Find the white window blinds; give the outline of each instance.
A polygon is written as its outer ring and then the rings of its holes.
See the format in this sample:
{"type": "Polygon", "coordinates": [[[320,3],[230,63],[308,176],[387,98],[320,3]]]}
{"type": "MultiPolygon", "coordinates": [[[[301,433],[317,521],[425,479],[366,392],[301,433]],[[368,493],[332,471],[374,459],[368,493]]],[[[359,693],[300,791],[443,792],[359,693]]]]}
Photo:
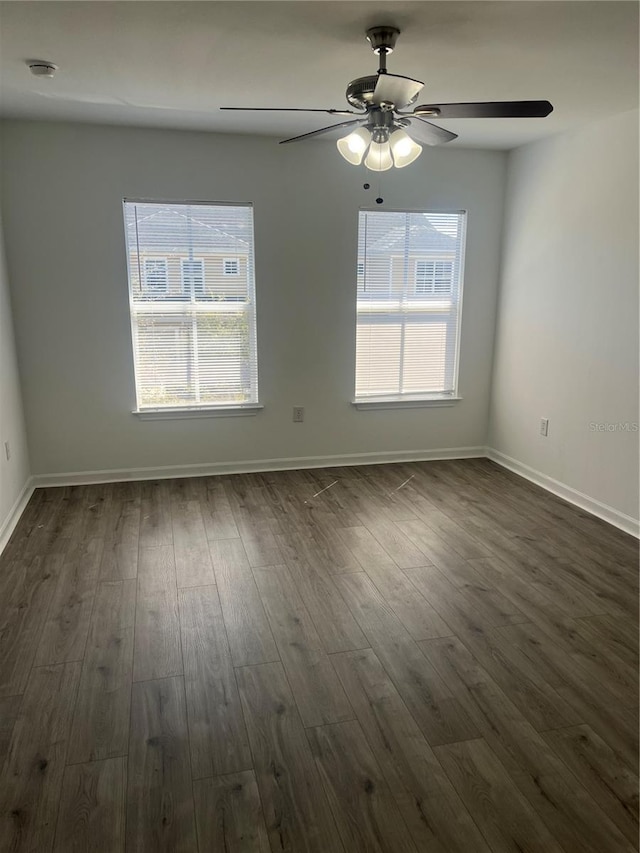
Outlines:
{"type": "Polygon", "coordinates": [[[199,409],[256,404],[258,399],[255,305],[253,211],[250,205],[136,202],[125,200],[124,205],[132,334],[138,410],[199,409]],[[237,273],[230,278],[226,265],[231,255],[237,266],[237,273]]]}
{"type": "Polygon", "coordinates": [[[465,213],[361,211],[359,215],[359,230],[357,272],[357,319],[355,401],[413,400],[453,397],[457,392],[458,352],[465,234],[465,213]]]}

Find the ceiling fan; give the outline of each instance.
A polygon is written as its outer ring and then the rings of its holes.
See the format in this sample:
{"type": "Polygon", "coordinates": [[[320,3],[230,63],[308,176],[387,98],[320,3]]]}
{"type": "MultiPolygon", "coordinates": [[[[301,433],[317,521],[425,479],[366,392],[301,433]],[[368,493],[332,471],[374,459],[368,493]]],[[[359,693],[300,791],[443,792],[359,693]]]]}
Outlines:
{"type": "Polygon", "coordinates": [[[554,109],[548,101],[488,102],[420,105],[407,112],[407,108],[414,104],[423,88],[424,83],[405,76],[390,74],[387,70],[387,56],[393,51],[400,31],[392,26],[377,26],[367,30],[366,35],[372,49],[379,57],[378,74],[358,78],[347,84],[346,99],[355,109],[272,108],[266,107],[220,107],[224,110],[315,112],[339,116],[356,116],[348,120],[284,140],[280,144],[305,140],[350,126],[353,130],[337,142],[338,151],[350,164],[359,165],[363,159],[366,167],[374,171],[385,171],[393,166],[400,168],[407,166],[419,156],[422,150],[421,142],[428,145],[437,145],[452,141],[457,135],[425,119],[430,118],[452,119],[471,118],[533,118],[546,116],[554,109]]]}

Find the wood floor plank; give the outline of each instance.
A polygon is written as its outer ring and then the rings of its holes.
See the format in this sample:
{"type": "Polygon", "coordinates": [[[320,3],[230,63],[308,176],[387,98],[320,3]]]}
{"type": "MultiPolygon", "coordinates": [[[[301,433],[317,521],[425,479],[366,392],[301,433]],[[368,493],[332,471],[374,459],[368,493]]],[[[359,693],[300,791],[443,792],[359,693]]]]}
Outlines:
{"type": "Polygon", "coordinates": [[[562,849],[524,797],[515,788],[508,774],[483,739],[439,746],[434,751],[484,835],[494,853],[521,853],[563,853],[562,849]]]}
{"type": "Polygon", "coordinates": [[[369,649],[335,655],[332,659],[356,714],[369,745],[395,798],[397,804],[418,849],[441,853],[488,853],[489,849],[416,723],[374,652],[369,649]]]}
{"type": "Polygon", "coordinates": [[[228,642],[216,586],[180,589],[179,602],[187,709],[192,773],[195,779],[251,769],[252,763],[228,642]]]}
{"type": "Polygon", "coordinates": [[[214,583],[213,569],[199,501],[193,500],[173,500],[171,504],[171,512],[177,583],[178,587],[202,586],[214,583]]]}
{"type": "Polygon", "coordinates": [[[9,745],[22,700],[22,695],[18,695],[0,698],[0,772],[2,769],[9,745]]]}
{"type": "Polygon", "coordinates": [[[369,565],[365,570],[383,597],[415,640],[420,640],[452,635],[452,630],[443,618],[417,589],[405,573],[394,565],[369,565]]]}
{"type": "Polygon", "coordinates": [[[136,622],[134,652],[134,681],[163,678],[182,674],[183,668],[181,649],[173,546],[140,547],[140,553],[137,584],[136,622]]]}
{"type": "Polygon", "coordinates": [[[367,647],[369,644],[330,576],[310,565],[286,537],[276,536],[277,540],[298,591],[312,619],[327,653],[331,653],[367,647]]]}
{"type": "Polygon", "coordinates": [[[449,572],[433,566],[405,570],[415,586],[445,620],[448,625],[456,631],[478,631],[487,628],[527,621],[527,617],[521,613],[513,603],[488,585],[473,584],[457,585],[451,582],[449,572]]]}
{"type": "Polygon", "coordinates": [[[211,541],[218,539],[238,538],[240,534],[236,525],[230,503],[223,485],[218,478],[206,478],[207,491],[205,497],[201,501],[201,509],[207,538],[211,541]]]}
{"type": "Polygon", "coordinates": [[[340,840],[284,671],[280,662],[257,666],[243,667],[237,670],[237,678],[254,760],[256,775],[272,850],[293,851],[304,853],[343,853],[344,849],[340,840]]]}
{"type": "Polygon", "coordinates": [[[563,847],[570,850],[609,851],[620,851],[628,849],[622,835],[600,810],[584,788],[567,775],[565,766],[548,744],[524,719],[502,691],[489,679],[473,681],[476,668],[470,655],[459,641],[449,638],[421,643],[428,656],[451,685],[483,733],[484,739],[506,769],[521,792],[534,807],[563,847]]]}
{"type": "Polygon", "coordinates": [[[611,670],[608,675],[603,666],[593,662],[586,657],[575,654],[538,625],[529,622],[499,629],[498,633],[514,644],[531,660],[544,671],[546,680],[555,687],[570,686],[582,695],[593,700],[599,704],[630,706],[637,704],[637,680],[622,682],[615,677],[614,661],[609,658],[611,670]]]}
{"type": "Polygon", "coordinates": [[[354,853],[386,853],[418,853],[392,795],[368,746],[358,722],[351,721],[309,729],[307,734],[345,849],[354,853]]]}
{"type": "Polygon", "coordinates": [[[168,480],[143,482],[141,492],[141,517],[139,537],[139,544],[141,548],[165,546],[173,544],[173,537],[171,515],[171,486],[168,480]]]}
{"type": "Polygon", "coordinates": [[[249,770],[228,775],[194,781],[194,793],[199,845],[200,851],[225,851],[225,853],[271,853],[254,772],[249,770]]]}
{"type": "Polygon", "coordinates": [[[570,725],[581,721],[574,710],[516,648],[505,642],[499,631],[486,627],[496,621],[494,612],[485,610],[483,601],[478,604],[467,590],[455,587],[435,568],[406,570],[407,575],[424,595],[430,596],[435,607],[453,628],[456,634],[499,686],[506,691],[523,716],[538,730],[570,725]]]}
{"type": "Polygon", "coordinates": [[[639,830],[638,821],[638,776],[629,769],[594,731],[587,724],[573,727],[551,731],[542,734],[584,786],[592,797],[632,844],[637,843],[639,830]]]}
{"type": "Polygon", "coordinates": [[[65,557],[56,589],[51,602],[35,660],[36,665],[52,664],[81,659],[84,653],[98,577],[103,547],[103,539],[90,539],[77,542],[65,557]]]}
{"type": "Polygon", "coordinates": [[[430,562],[427,556],[418,548],[414,545],[392,520],[376,513],[359,514],[360,521],[371,533],[398,566],[402,569],[424,566],[430,562]]]}
{"type": "Polygon", "coordinates": [[[283,564],[283,557],[280,551],[273,533],[268,531],[252,536],[243,536],[242,540],[249,564],[253,568],[274,566],[283,564]]]}
{"type": "Polygon", "coordinates": [[[11,555],[12,547],[15,547],[14,556],[24,558],[31,556],[59,553],[65,553],[69,544],[69,530],[61,530],[61,520],[63,516],[63,491],[56,489],[36,490],[9,544],[3,553],[2,559],[11,555]],[[37,499],[37,491],[42,491],[41,499],[37,499]],[[50,496],[49,492],[55,492],[55,496],[50,496]]]}
{"type": "Polygon", "coordinates": [[[313,726],[353,719],[353,712],[330,660],[322,645],[320,638],[285,566],[277,566],[267,569],[254,569],[254,575],[288,679],[304,725],[313,726]]]}
{"type": "Polygon", "coordinates": [[[452,519],[423,497],[416,493],[411,499],[411,503],[420,521],[424,526],[422,530],[424,544],[429,542],[432,547],[442,545],[449,550],[454,552],[465,560],[492,556],[490,550],[479,540],[466,531],[462,526],[452,519]],[[425,527],[432,532],[426,532],[425,527]]]}
{"type": "Polygon", "coordinates": [[[629,842],[572,774],[561,772],[537,776],[519,775],[514,778],[516,785],[535,809],[564,850],[577,850],[592,853],[633,853],[637,848],[635,844],[629,842]]]}
{"type": "Polygon", "coordinates": [[[332,529],[317,525],[309,527],[307,531],[297,538],[296,545],[307,562],[319,571],[324,571],[331,576],[354,571],[360,571],[361,567],[353,554],[335,535],[336,526],[332,529]]]}
{"type": "Polygon", "coordinates": [[[46,619],[52,595],[58,581],[64,558],[61,554],[28,557],[13,561],[0,575],[0,696],[19,695],[24,692],[46,619]]]}
{"type": "Polygon", "coordinates": [[[509,698],[480,666],[462,642],[455,637],[424,641],[419,645],[431,663],[446,683],[452,694],[456,696],[493,752],[497,755],[503,765],[514,775],[525,773],[536,775],[560,771],[561,764],[547,744],[509,698]]]}
{"type": "Polygon", "coordinates": [[[638,649],[638,636],[635,629],[631,635],[625,627],[625,621],[607,614],[601,616],[585,617],[574,620],[577,631],[595,646],[601,649],[606,648],[607,654],[619,658],[637,673],[639,660],[638,649]]]}
{"type": "Polygon", "coordinates": [[[57,826],[54,853],[125,853],[125,815],[126,759],[121,757],[70,766],[65,768],[57,826]]]}
{"type": "Polygon", "coordinates": [[[80,674],[80,662],[72,662],[53,666],[32,669],[18,717],[14,726],[7,757],[0,775],[0,850],[13,852],[46,853],[52,849],[72,713],[80,674]]]}
{"type": "Polygon", "coordinates": [[[197,853],[198,847],[196,833],[189,753],[187,720],[183,680],[180,676],[133,684],[131,724],[127,778],[126,848],[131,853],[147,853],[152,850],[161,853],[197,853]]]}
{"type": "Polygon", "coordinates": [[[389,555],[366,527],[360,525],[352,527],[339,528],[335,531],[343,544],[350,550],[357,560],[361,568],[366,570],[370,565],[396,565],[389,555]]]}
{"type": "Polygon", "coordinates": [[[570,726],[580,722],[579,713],[549,684],[543,680],[539,671],[520,650],[510,643],[496,630],[491,630],[471,641],[468,635],[460,636],[467,648],[496,683],[503,690],[526,719],[539,731],[570,726]]]}
{"type": "Polygon", "coordinates": [[[83,500],[83,505],[78,533],[79,540],[84,542],[96,539],[104,540],[105,536],[109,507],[111,502],[112,484],[92,484],[84,487],[83,500]]]}
{"type": "Polygon", "coordinates": [[[141,517],[141,507],[139,499],[123,499],[113,498],[108,508],[100,572],[100,580],[122,580],[137,577],[137,571],[139,540],[141,517]]]}
{"type": "Polygon", "coordinates": [[[339,577],[336,582],[370,643],[422,730],[429,744],[448,743],[478,737],[478,730],[457,700],[449,690],[379,593],[365,573],[353,573],[339,577]]]}
{"type": "Polygon", "coordinates": [[[99,584],[96,596],[75,710],[67,763],[80,763],[126,755],[128,744],[131,686],[133,667],[134,630],[136,593],[136,579],[112,581],[99,584]]]}
{"type": "Polygon", "coordinates": [[[208,486],[208,477],[183,477],[179,478],[172,478],[168,483],[172,506],[176,503],[182,503],[190,501],[198,501],[205,500],[207,496],[208,486]]]}
{"type": "Polygon", "coordinates": [[[210,543],[216,581],[233,661],[235,667],[278,660],[278,651],[240,538],[229,540],[217,540],[210,543]]]}

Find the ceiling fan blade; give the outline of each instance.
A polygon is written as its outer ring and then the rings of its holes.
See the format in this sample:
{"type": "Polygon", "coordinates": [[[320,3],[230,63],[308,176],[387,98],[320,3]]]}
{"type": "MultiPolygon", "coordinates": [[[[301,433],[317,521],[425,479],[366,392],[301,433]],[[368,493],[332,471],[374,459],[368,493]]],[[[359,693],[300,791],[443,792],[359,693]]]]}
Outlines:
{"type": "Polygon", "coordinates": [[[366,124],[366,117],[365,119],[361,119],[346,121],[290,138],[283,140],[281,140],[279,144],[289,143],[303,140],[346,127],[366,124]]]}
{"type": "Polygon", "coordinates": [[[285,111],[304,112],[323,113],[335,115],[358,115],[362,113],[351,110],[325,109],[301,108],[277,108],[255,107],[220,107],[219,110],[230,111],[285,111]]]}
{"type": "Polygon", "coordinates": [[[447,143],[457,138],[457,134],[453,133],[416,116],[409,123],[408,133],[411,137],[420,142],[430,145],[435,145],[447,143]]]}
{"type": "Polygon", "coordinates": [[[424,86],[422,82],[407,77],[385,73],[380,73],[378,77],[372,98],[372,103],[378,106],[383,102],[389,102],[395,105],[396,108],[401,109],[414,101],[424,86]]]}
{"type": "Polygon", "coordinates": [[[507,102],[489,102],[424,105],[418,106],[413,110],[413,114],[418,116],[422,113],[442,119],[481,118],[535,118],[544,117],[553,111],[553,106],[547,101],[509,101],[507,102]]]}

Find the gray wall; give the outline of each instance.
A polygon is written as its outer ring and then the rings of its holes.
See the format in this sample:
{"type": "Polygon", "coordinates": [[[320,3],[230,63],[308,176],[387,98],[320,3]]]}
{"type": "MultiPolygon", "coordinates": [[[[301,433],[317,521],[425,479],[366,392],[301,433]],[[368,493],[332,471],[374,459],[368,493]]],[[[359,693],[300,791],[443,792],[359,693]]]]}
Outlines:
{"type": "Polygon", "coordinates": [[[638,519],[638,432],[606,429],[596,432],[591,424],[638,423],[638,114],[635,110],[584,128],[515,150],[509,157],[502,277],[498,316],[489,444],[500,452],[632,518],[638,519]],[[549,434],[546,439],[539,434],[540,417],[549,417],[549,434]]]}
{"type": "Polygon", "coordinates": [[[416,165],[380,177],[386,208],[468,209],[468,226],[459,405],[443,408],[359,412],[350,405],[354,380],[355,273],[358,207],[374,204],[378,184],[367,193],[361,188],[365,172],[345,164],[330,141],[279,147],[274,140],[198,133],[10,121],[3,123],[5,157],[3,177],[7,249],[10,260],[16,331],[33,471],[40,474],[301,457],[484,446],[488,415],[506,155],[493,151],[426,149],[416,165]],[[254,201],[255,213],[260,397],[266,408],[258,416],[145,422],[132,415],[134,392],[121,202],[122,197],[254,201]],[[291,406],[306,406],[306,422],[299,426],[291,423],[291,406]]]}
{"type": "Polygon", "coordinates": [[[29,477],[29,463],[14,339],[10,299],[2,233],[2,223],[0,218],[0,549],[3,542],[3,530],[10,519],[11,511],[21,495],[29,477]],[[10,449],[10,460],[6,459],[4,443],[9,441],[10,449]]]}

